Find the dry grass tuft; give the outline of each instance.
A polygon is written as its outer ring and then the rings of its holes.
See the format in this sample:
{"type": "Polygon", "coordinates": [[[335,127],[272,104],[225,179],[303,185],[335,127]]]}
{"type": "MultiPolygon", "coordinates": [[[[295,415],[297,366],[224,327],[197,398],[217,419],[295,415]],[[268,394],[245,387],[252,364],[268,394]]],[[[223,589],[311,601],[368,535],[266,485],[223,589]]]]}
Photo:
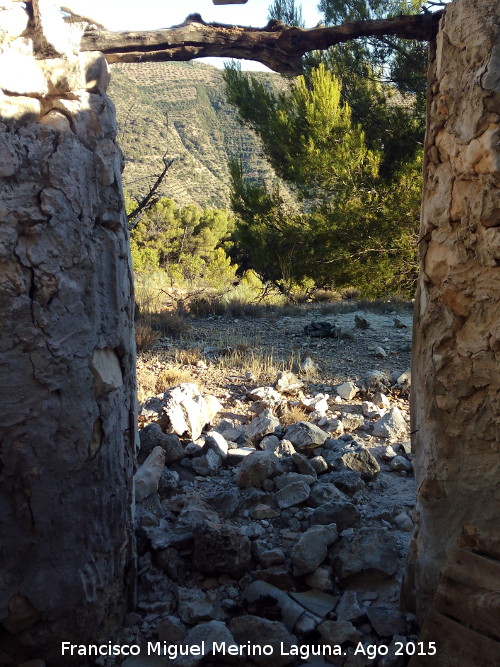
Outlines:
{"type": "Polygon", "coordinates": [[[135,327],[136,347],[138,352],[142,352],[151,348],[158,342],[161,336],[160,332],[154,329],[149,325],[142,322],[138,322],[135,327]]]}
{"type": "Polygon", "coordinates": [[[185,382],[192,382],[193,378],[188,370],[174,366],[164,369],[156,376],[155,389],[155,393],[161,393],[172,387],[185,382]]]}
{"type": "Polygon", "coordinates": [[[308,414],[305,409],[298,405],[287,405],[279,416],[281,424],[284,426],[288,426],[294,424],[299,421],[308,421],[308,414]]]}
{"type": "Polygon", "coordinates": [[[191,348],[180,349],[176,349],[174,353],[174,358],[176,363],[180,365],[194,365],[202,359],[202,355],[200,347],[189,347],[191,348]]]}

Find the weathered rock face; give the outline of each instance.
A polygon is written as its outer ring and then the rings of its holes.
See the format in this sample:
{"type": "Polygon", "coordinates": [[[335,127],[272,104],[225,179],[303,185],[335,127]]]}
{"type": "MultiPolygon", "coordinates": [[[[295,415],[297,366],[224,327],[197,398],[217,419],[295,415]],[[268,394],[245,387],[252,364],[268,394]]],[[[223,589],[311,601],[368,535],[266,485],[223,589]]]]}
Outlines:
{"type": "Polygon", "coordinates": [[[64,24],[61,13],[49,2],[33,2],[33,22],[21,3],[5,0],[0,8],[0,230],[2,327],[0,401],[4,415],[0,429],[0,543],[9,547],[2,552],[0,579],[0,645],[16,662],[41,655],[52,664],[59,664],[61,640],[80,642],[95,636],[96,627],[106,633],[121,616],[127,593],[127,571],[133,564],[133,541],[131,537],[131,484],[135,438],[134,348],[128,242],[121,190],[121,156],[115,140],[116,132],[113,107],[105,93],[109,73],[101,54],[77,54],[82,24],[64,24]],[[37,656],[30,655],[30,646],[37,648],[37,656]]]}
{"type": "Polygon", "coordinates": [[[497,0],[456,0],[446,8],[431,61],[429,107],[424,173],[424,196],[420,237],[421,267],[415,312],[412,382],[412,425],[419,518],[406,578],[405,592],[422,618],[431,600],[450,547],[459,539],[464,543],[500,556],[500,482],[499,465],[500,387],[498,365],[500,350],[500,315],[498,307],[500,287],[500,43],[497,0]]]}

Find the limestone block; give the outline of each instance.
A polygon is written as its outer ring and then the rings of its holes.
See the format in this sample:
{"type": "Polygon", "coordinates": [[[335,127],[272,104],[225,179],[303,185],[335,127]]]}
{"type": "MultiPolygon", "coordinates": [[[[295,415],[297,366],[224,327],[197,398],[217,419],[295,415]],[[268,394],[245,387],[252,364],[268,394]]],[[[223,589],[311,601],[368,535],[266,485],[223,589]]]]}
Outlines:
{"type": "Polygon", "coordinates": [[[36,50],[40,53],[51,56],[59,55],[73,58],[78,56],[81,38],[86,26],[86,23],[68,23],[63,20],[63,15],[57,3],[52,0],[32,0],[35,28],[35,38],[36,50]]]}
{"type": "Polygon", "coordinates": [[[38,61],[35,60],[29,55],[10,49],[0,54],[0,88],[7,93],[19,95],[37,95],[42,96],[48,94],[48,86],[42,69],[38,61]]]}
{"type": "Polygon", "coordinates": [[[50,127],[60,133],[71,132],[71,128],[70,123],[67,117],[61,112],[57,110],[53,109],[46,114],[40,119],[40,123],[45,126],[50,127]]]}
{"type": "Polygon", "coordinates": [[[90,366],[94,377],[94,387],[96,396],[100,396],[105,393],[109,392],[123,385],[123,381],[122,372],[119,359],[115,351],[109,348],[103,349],[95,349],[92,358],[90,366]]]}
{"type": "Polygon", "coordinates": [[[159,482],[165,465],[165,451],[160,447],[155,447],[144,463],[139,469],[134,476],[135,498],[138,503],[153,493],[157,491],[159,482]]]}
{"type": "Polygon", "coordinates": [[[63,58],[47,58],[49,59],[38,61],[47,83],[48,90],[48,94],[58,96],[74,91],[77,91],[83,87],[83,79],[79,60],[74,59],[70,60],[63,58]]]}
{"type": "Polygon", "coordinates": [[[104,56],[101,52],[81,52],[79,56],[84,88],[88,91],[94,93],[105,93],[109,84],[110,78],[107,62],[104,56]]]}
{"type": "Polygon", "coordinates": [[[40,118],[41,112],[41,105],[40,100],[25,96],[17,95],[14,97],[4,94],[0,89],[0,117],[3,123],[14,126],[22,124],[36,121],[40,118]]]}
{"type": "Polygon", "coordinates": [[[10,4],[0,6],[0,44],[8,43],[20,36],[26,29],[28,22],[28,14],[24,8],[24,7],[19,4],[8,3],[10,4]]]}

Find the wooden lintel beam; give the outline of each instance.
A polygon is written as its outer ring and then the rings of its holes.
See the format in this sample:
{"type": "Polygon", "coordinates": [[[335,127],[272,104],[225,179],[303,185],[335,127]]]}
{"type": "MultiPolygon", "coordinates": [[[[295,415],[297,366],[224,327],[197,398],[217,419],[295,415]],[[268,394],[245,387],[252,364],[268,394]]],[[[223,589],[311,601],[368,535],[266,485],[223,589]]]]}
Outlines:
{"type": "Polygon", "coordinates": [[[81,44],[81,51],[101,51],[109,63],[152,61],[186,61],[197,58],[211,56],[248,59],[258,61],[280,73],[296,73],[300,71],[300,59],[308,51],[323,50],[337,44],[361,37],[380,37],[389,35],[428,42],[436,33],[441,12],[349,23],[338,26],[319,27],[308,29],[287,26],[278,21],[271,21],[263,28],[246,27],[204,22],[198,14],[190,15],[183,24],[160,30],[116,32],[90,28],[84,33],[81,44]]]}

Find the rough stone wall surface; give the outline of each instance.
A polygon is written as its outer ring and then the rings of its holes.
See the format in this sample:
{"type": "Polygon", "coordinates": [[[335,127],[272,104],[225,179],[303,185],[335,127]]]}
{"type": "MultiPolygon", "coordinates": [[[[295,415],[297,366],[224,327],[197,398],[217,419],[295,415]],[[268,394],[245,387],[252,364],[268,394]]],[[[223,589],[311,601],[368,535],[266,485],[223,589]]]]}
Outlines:
{"type": "Polygon", "coordinates": [[[124,611],[135,558],[130,519],[135,441],[135,350],[132,333],[133,307],[128,241],[121,186],[121,154],[117,146],[114,108],[105,93],[109,75],[104,58],[98,53],[78,54],[78,45],[83,25],[63,23],[61,12],[45,0],[24,4],[5,0],[0,3],[0,297],[1,308],[0,393],[0,665],[40,656],[52,664],[60,664],[60,640],[79,642],[104,636],[124,611]]]}
{"type": "Polygon", "coordinates": [[[456,542],[500,556],[500,370],[500,41],[498,0],[455,0],[446,10],[432,53],[424,174],[424,189],[420,241],[420,274],[415,312],[412,381],[412,427],[418,495],[417,500],[418,526],[412,544],[404,591],[407,601],[422,619],[432,598],[450,547],[456,542]]]}

